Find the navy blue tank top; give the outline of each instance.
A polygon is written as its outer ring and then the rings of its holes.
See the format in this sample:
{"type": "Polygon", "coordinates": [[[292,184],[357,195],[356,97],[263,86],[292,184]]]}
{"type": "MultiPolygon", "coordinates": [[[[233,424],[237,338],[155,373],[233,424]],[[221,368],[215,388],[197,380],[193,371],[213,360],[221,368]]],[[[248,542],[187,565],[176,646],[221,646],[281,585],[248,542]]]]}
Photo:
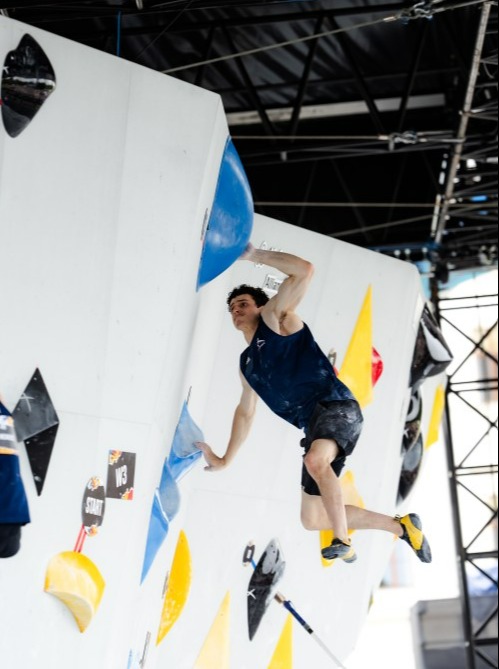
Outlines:
{"type": "Polygon", "coordinates": [[[240,369],[251,387],[273,412],[299,428],[305,428],[318,401],[348,400],[355,399],[352,393],[337,377],[329,360],[319,347],[307,325],[294,334],[283,336],[274,332],[261,319],[249,347],[242,352],[240,359],[240,369]]]}

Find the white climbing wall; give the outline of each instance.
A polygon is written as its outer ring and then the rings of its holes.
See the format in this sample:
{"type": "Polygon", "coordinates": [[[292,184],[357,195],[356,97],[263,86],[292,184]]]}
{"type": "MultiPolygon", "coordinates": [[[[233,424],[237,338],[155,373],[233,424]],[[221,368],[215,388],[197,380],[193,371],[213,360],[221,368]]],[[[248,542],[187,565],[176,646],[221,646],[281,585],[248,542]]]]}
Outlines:
{"type": "MultiPolygon", "coordinates": [[[[243,550],[250,539],[257,545],[256,559],[272,537],[279,539],[287,564],[281,590],[337,656],[345,658],[354,646],[366,614],[372,590],[379,584],[393,545],[392,536],[371,534],[353,536],[360,557],[355,565],[321,565],[318,534],[305,532],[299,522],[301,450],[299,433],[259,405],[254,431],[230,469],[218,474],[206,473],[200,463],[179,482],[180,508],[144,582],[140,583],[151,505],[184,401],[190,392],[189,412],[215,450],[223,451],[240,390],[236,364],[245,341],[231,326],[224,299],[232,286],[244,282],[262,285],[272,270],[240,262],[196,293],[203,221],[212,204],[228,129],[220,99],[208,92],[29,27],[54,67],[58,86],[23,133],[11,139],[0,124],[0,281],[3,303],[0,337],[0,393],[7,408],[13,411],[35,369],[40,371],[61,422],[41,496],[37,495],[23,443],[19,444],[23,477],[33,522],[23,529],[20,553],[0,562],[0,656],[4,666],[31,669],[171,667],[175,669],[267,669],[287,617],[281,606],[272,603],[253,642],[247,640],[246,605],[250,570],[242,567],[243,550]],[[93,475],[106,480],[109,450],[136,454],[133,500],[106,499],[105,518],[96,536],[86,538],[81,552],[95,564],[105,582],[101,603],[83,634],[63,601],[44,592],[47,564],[57,553],[73,551],[81,525],[81,505],[85,486],[93,475]],[[166,589],[173,626],[156,646],[166,589]],[[172,569],[181,529],[187,542],[182,566],[172,569]]],[[[409,371],[423,299],[417,270],[407,264],[256,215],[252,242],[302,255],[314,263],[316,275],[300,311],[325,351],[335,348],[340,368],[370,286],[372,291],[372,339],[386,366],[365,412],[365,432],[347,466],[367,507],[393,514],[400,470],[400,447],[409,398],[409,371]]],[[[321,669],[332,665],[318,645],[294,623],[293,666],[321,669]]],[[[0,59],[17,46],[27,27],[0,16],[0,59]]]]}

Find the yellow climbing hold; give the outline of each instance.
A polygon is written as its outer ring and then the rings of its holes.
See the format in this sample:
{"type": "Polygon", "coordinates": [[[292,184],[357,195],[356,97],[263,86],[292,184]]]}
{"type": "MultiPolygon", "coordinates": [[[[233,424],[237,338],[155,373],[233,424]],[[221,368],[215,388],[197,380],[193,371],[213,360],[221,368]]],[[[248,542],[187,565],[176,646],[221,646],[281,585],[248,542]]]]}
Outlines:
{"type": "Polygon", "coordinates": [[[161,616],[156,645],[160,643],[176,622],[180,616],[186,603],[190,590],[192,570],[191,555],[187,538],[184,532],[180,531],[174,556],[161,616]]]}
{"type": "Polygon", "coordinates": [[[436,390],[434,400],[429,426],[425,446],[426,450],[438,440],[439,433],[439,429],[445,405],[445,390],[443,385],[439,385],[436,390]]]}
{"type": "Polygon", "coordinates": [[[292,669],[293,665],[293,627],[292,625],[293,619],[291,614],[289,614],[284,625],[279,641],[267,669],[292,669]]]}
{"type": "Polygon", "coordinates": [[[372,324],[372,287],[369,286],[346,353],[338,376],[351,390],[362,408],[372,401],[373,395],[372,370],[373,343],[372,324]]]}
{"type": "Polygon", "coordinates": [[[227,592],[194,666],[193,669],[230,669],[230,592],[227,592]]]}
{"type": "Polygon", "coordinates": [[[69,608],[75,619],[79,628],[80,632],[84,632],[95,615],[101,600],[105,586],[104,580],[95,564],[86,556],[78,552],[69,551],[58,554],[51,559],[47,568],[44,589],[48,593],[58,598],[69,608]]]}

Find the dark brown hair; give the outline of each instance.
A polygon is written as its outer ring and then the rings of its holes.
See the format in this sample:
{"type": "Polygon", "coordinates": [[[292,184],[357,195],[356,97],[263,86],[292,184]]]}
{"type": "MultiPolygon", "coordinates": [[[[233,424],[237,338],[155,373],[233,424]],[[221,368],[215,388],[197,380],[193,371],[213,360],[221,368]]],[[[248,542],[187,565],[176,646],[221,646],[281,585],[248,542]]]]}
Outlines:
{"type": "Polygon", "coordinates": [[[260,288],[254,287],[244,284],[232,289],[227,298],[227,305],[230,306],[231,301],[235,298],[241,295],[248,295],[252,296],[255,302],[258,307],[264,306],[269,300],[269,298],[265,292],[260,288]]]}

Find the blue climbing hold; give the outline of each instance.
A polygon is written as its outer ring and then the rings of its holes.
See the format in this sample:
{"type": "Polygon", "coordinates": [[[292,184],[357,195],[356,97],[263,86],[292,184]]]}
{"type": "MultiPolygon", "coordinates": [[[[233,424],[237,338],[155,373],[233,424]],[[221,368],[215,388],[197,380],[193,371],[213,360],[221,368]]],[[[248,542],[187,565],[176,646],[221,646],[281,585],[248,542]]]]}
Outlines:
{"type": "Polygon", "coordinates": [[[186,402],[184,402],[180,418],[176,428],[171,449],[168,458],[168,466],[172,476],[176,482],[181,479],[196,463],[202,456],[201,452],[194,443],[205,440],[202,432],[190,415],[186,402]]]}
{"type": "Polygon", "coordinates": [[[151,512],[145,551],[141,576],[141,584],[147,575],[157,553],[161,547],[168,533],[169,527],[169,521],[162,506],[158,489],[156,489],[153,501],[151,512]]]}
{"type": "Polygon", "coordinates": [[[197,281],[197,290],[215,278],[228,268],[241,256],[250,240],[253,224],[253,201],[251,192],[242,163],[230,137],[226,143],[220,169],[213,205],[205,233],[203,247],[197,281]]]}

